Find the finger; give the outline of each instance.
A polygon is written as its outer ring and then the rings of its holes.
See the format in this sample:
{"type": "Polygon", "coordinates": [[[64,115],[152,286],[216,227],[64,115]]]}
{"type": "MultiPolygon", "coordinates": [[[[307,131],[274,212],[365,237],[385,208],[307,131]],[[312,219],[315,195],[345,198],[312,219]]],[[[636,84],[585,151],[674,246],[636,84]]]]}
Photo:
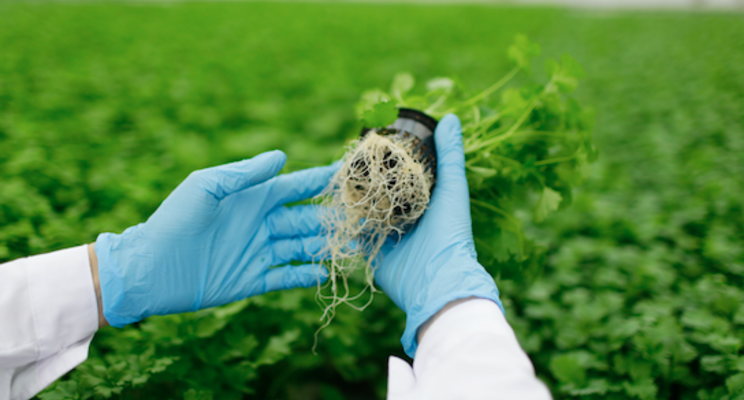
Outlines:
{"type": "Polygon", "coordinates": [[[272,265],[281,265],[289,263],[293,261],[306,262],[314,261],[320,259],[326,243],[325,238],[318,236],[310,237],[297,237],[277,240],[271,244],[272,258],[272,265]]]}
{"type": "Polygon", "coordinates": [[[437,170],[438,176],[443,175],[447,176],[452,175],[465,176],[465,161],[461,126],[459,118],[453,114],[448,114],[438,123],[434,133],[435,137],[435,146],[437,154],[437,170]]]}
{"type": "Polygon", "coordinates": [[[261,183],[275,176],[283,167],[286,161],[286,155],[278,149],[260,154],[250,159],[192,172],[193,179],[197,179],[199,186],[219,200],[229,195],[261,183]]]}
{"type": "Polygon", "coordinates": [[[298,266],[287,266],[279,268],[270,269],[264,277],[265,281],[266,291],[273,291],[301,287],[311,287],[316,285],[325,283],[328,278],[328,271],[324,266],[317,264],[309,264],[298,266]]]}
{"type": "Polygon", "coordinates": [[[461,219],[463,213],[469,214],[469,192],[465,169],[465,160],[460,121],[454,114],[447,114],[438,124],[435,131],[435,145],[437,152],[437,179],[432,197],[431,208],[440,207],[445,207],[449,209],[448,216],[457,220],[461,219]]]}
{"type": "Polygon", "coordinates": [[[284,204],[308,199],[321,193],[323,189],[327,187],[332,176],[340,168],[340,163],[335,163],[328,166],[312,168],[278,176],[273,187],[273,193],[276,197],[277,204],[284,204]]]}
{"type": "Polygon", "coordinates": [[[280,207],[271,212],[267,217],[266,221],[271,239],[280,239],[296,237],[317,235],[321,229],[320,214],[322,211],[322,207],[317,205],[302,205],[293,207],[280,207]]]}

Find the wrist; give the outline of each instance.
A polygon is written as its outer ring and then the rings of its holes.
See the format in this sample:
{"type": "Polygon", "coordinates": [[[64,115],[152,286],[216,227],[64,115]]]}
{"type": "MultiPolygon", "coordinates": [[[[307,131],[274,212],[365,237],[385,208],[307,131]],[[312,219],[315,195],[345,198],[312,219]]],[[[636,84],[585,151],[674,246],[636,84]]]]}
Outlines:
{"type": "Polygon", "coordinates": [[[109,325],[103,314],[103,308],[101,291],[100,284],[100,279],[98,271],[98,261],[97,256],[95,252],[95,243],[89,243],[88,246],[88,252],[91,271],[96,297],[97,302],[98,314],[98,325],[99,329],[109,325]]]}
{"type": "Polygon", "coordinates": [[[419,327],[417,336],[417,340],[420,344],[422,340],[429,328],[438,318],[449,310],[460,304],[479,298],[471,296],[472,297],[463,298],[452,301],[448,303],[440,310],[426,321],[424,324],[419,327]]]}
{"type": "Polygon", "coordinates": [[[499,297],[499,293],[493,278],[475,259],[463,258],[457,263],[451,263],[452,268],[438,268],[431,282],[423,288],[424,293],[419,293],[411,298],[416,299],[413,304],[407,304],[404,310],[407,314],[406,325],[401,341],[407,355],[414,358],[419,341],[428,328],[438,315],[442,315],[446,310],[457,305],[457,301],[474,298],[487,299],[496,303],[503,310],[499,297]],[[454,303],[448,308],[449,303],[454,303]]]}
{"type": "Polygon", "coordinates": [[[157,278],[150,274],[152,270],[152,260],[140,254],[148,252],[145,241],[141,237],[138,225],[128,228],[122,234],[102,233],[97,237],[94,249],[99,266],[98,273],[100,284],[100,304],[103,318],[108,326],[119,328],[140,321],[154,313],[147,313],[148,309],[147,304],[142,304],[148,299],[159,294],[155,288],[157,278]],[[147,279],[136,280],[138,276],[147,276],[147,279]]]}

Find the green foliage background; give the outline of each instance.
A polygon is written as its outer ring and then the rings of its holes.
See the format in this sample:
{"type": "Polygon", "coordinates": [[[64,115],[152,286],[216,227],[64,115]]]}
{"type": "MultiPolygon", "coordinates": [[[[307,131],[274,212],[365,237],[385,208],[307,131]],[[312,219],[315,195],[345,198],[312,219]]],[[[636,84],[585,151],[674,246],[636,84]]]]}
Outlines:
{"type": "MultiPolygon", "coordinates": [[[[386,86],[397,71],[410,71],[418,77],[454,76],[473,88],[485,87],[511,68],[503,52],[518,31],[542,45],[545,57],[572,53],[588,73],[576,97],[597,110],[596,139],[601,155],[583,189],[575,193],[573,206],[528,229],[548,250],[541,268],[487,265],[498,281],[510,320],[541,377],[559,398],[744,399],[744,305],[744,206],[744,17],[740,14],[670,13],[624,13],[505,7],[280,3],[45,4],[0,2],[0,262],[93,241],[100,231],[119,231],[146,218],[191,170],[248,157],[276,147],[288,152],[290,170],[332,161],[344,140],[358,132],[353,106],[363,89],[386,86]]],[[[387,354],[397,354],[405,316],[381,295],[364,314],[342,308],[331,326],[323,332],[317,357],[309,351],[320,313],[309,289],[270,294],[214,310],[151,319],[122,330],[105,329],[96,336],[89,361],[41,396],[46,399],[131,398],[235,399],[240,398],[303,399],[384,398],[387,354]]]]}

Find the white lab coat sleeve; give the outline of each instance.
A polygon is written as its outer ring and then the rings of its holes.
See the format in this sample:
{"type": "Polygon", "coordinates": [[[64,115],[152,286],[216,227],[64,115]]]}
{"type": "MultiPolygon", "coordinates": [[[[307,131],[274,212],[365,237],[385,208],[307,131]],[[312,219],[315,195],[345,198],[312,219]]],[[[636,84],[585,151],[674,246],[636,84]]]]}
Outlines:
{"type": "Polygon", "coordinates": [[[98,327],[98,309],[86,245],[77,247],[0,264],[0,400],[22,400],[29,399],[60,377],[84,361],[88,355],[88,347],[98,327]]]}
{"type": "Polygon", "coordinates": [[[551,400],[551,394],[545,385],[536,377],[532,363],[520,346],[512,329],[498,306],[490,300],[472,299],[457,305],[441,314],[430,326],[420,342],[412,368],[408,363],[394,356],[389,358],[388,385],[388,400],[469,400],[474,399],[551,400]]]}

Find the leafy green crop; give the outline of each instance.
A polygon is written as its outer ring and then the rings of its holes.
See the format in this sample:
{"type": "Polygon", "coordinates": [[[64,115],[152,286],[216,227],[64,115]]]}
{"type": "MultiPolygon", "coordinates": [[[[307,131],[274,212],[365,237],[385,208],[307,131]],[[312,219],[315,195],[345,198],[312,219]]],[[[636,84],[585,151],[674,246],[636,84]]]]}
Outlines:
{"type": "Polygon", "coordinates": [[[502,78],[483,91],[472,94],[450,78],[440,77],[427,81],[423,95],[412,92],[416,81],[410,73],[399,73],[394,78],[389,93],[376,89],[364,93],[357,109],[365,126],[385,126],[393,122],[397,115],[394,106],[419,109],[438,119],[449,113],[457,113],[461,118],[466,159],[466,168],[470,185],[479,257],[482,261],[500,263],[506,267],[510,261],[526,266],[535,265],[537,257],[545,251],[524,235],[521,221],[516,215],[517,211],[532,208],[533,220],[538,223],[544,221],[550,213],[570,204],[572,188],[581,184],[588,171],[588,163],[596,159],[597,151],[592,142],[593,114],[583,109],[571,95],[585,71],[569,54],[563,55],[560,64],[551,58],[545,59],[545,68],[549,81],[544,84],[527,83],[519,87],[507,87],[508,83],[521,71],[527,74],[531,72],[532,59],[540,54],[540,45],[531,42],[523,35],[518,35],[506,53],[516,66],[502,78]]]}
{"type": "MultiPolygon", "coordinates": [[[[278,147],[288,153],[288,171],[333,161],[346,139],[360,132],[353,106],[364,89],[384,85],[400,70],[421,77],[452,76],[450,80],[432,80],[431,89],[452,87],[455,99],[466,100],[514,69],[504,52],[518,31],[541,43],[544,55],[573,54],[587,73],[572,97],[597,109],[593,139],[602,153],[590,170],[582,187],[572,192],[572,204],[536,225],[533,214],[541,192],[533,190],[527,205],[513,205],[524,235],[546,251],[531,258],[529,264],[496,259],[479,243],[481,262],[496,277],[509,322],[556,399],[735,399],[741,396],[744,284],[744,161],[744,17],[740,14],[615,12],[463,5],[410,5],[235,2],[150,4],[87,3],[83,4],[0,2],[0,262],[93,241],[99,232],[118,232],[147,218],[170,191],[194,169],[234,161],[278,147]]],[[[310,350],[320,314],[311,289],[268,294],[222,309],[150,319],[121,330],[107,328],[96,333],[89,360],[44,393],[51,398],[298,399],[382,399],[385,393],[387,355],[401,355],[399,339],[405,316],[383,295],[362,313],[342,307],[321,337],[317,357],[310,350]]],[[[474,224],[479,237],[489,238],[495,214],[474,204],[474,224]]],[[[530,77],[518,72],[501,91],[551,79],[536,66],[530,77]]],[[[402,98],[431,90],[415,84],[402,98]]],[[[551,186],[562,198],[559,209],[569,200],[559,188],[551,186]]],[[[502,101],[496,93],[487,101],[496,106],[502,101]]]]}

